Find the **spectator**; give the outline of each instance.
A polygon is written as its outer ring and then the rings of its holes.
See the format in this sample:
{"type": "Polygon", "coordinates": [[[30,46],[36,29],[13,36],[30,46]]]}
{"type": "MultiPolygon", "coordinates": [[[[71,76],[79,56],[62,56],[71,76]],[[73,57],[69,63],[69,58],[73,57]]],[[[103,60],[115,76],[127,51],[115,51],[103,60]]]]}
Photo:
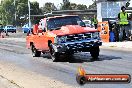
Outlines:
{"type": "Polygon", "coordinates": [[[94,26],[96,30],[98,26],[98,22],[97,17],[95,14],[93,18],[92,17],[92,22],[94,25],[94,26]]]}
{"type": "Polygon", "coordinates": [[[129,17],[130,29],[130,40],[132,40],[132,15],[131,13],[129,17]]]}
{"type": "Polygon", "coordinates": [[[124,35],[123,31],[125,31],[125,33],[128,41],[129,39],[129,32],[128,23],[129,25],[128,18],[128,14],[125,10],[127,9],[123,6],[121,8],[122,12],[119,13],[118,16],[120,28],[119,33],[119,41],[122,41],[123,39],[123,33],[124,35]]]}

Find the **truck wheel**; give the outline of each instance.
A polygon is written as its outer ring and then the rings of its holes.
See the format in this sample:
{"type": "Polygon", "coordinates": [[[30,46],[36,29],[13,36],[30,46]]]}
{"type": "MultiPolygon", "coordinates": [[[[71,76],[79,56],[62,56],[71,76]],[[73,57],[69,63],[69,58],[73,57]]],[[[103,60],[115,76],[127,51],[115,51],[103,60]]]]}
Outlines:
{"type": "Polygon", "coordinates": [[[49,48],[50,50],[50,54],[53,61],[54,62],[55,62],[59,61],[59,58],[60,56],[58,52],[55,52],[55,50],[52,46],[52,43],[49,48]]]}
{"type": "Polygon", "coordinates": [[[96,47],[92,47],[92,49],[90,51],[91,57],[92,55],[93,60],[97,60],[99,55],[100,50],[99,47],[100,46],[96,47]]]}
{"type": "Polygon", "coordinates": [[[40,57],[41,53],[41,51],[38,51],[33,44],[32,46],[31,44],[31,49],[33,57],[40,57]]]}
{"type": "Polygon", "coordinates": [[[73,61],[74,59],[73,53],[65,53],[64,56],[67,62],[68,61],[73,61]]]}

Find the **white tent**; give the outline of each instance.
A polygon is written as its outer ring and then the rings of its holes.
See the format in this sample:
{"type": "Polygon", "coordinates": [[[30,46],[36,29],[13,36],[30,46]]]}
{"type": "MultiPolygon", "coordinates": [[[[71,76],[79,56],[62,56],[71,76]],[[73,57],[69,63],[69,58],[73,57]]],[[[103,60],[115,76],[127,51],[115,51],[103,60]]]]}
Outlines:
{"type": "Polygon", "coordinates": [[[130,7],[132,7],[132,0],[130,2],[129,8],[130,7]]]}
{"type": "Polygon", "coordinates": [[[108,19],[106,18],[110,19],[108,18],[114,19],[112,18],[117,18],[118,14],[120,11],[122,6],[124,6],[127,1],[126,0],[116,1],[112,0],[114,1],[108,1],[102,0],[99,2],[98,0],[97,7],[97,17],[100,22],[102,22],[102,19],[105,19],[103,18],[108,19]]]}

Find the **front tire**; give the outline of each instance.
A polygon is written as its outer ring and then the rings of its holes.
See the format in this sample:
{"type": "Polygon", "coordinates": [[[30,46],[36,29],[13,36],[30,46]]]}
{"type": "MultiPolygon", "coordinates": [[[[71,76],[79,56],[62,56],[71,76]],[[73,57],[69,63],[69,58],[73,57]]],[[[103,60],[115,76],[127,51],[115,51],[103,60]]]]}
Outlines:
{"type": "Polygon", "coordinates": [[[59,60],[59,58],[60,56],[58,52],[55,52],[55,49],[53,48],[53,44],[50,44],[49,48],[50,52],[50,55],[53,61],[54,62],[60,61],[59,60]]]}
{"type": "Polygon", "coordinates": [[[73,53],[66,53],[62,55],[65,57],[65,60],[71,62],[69,61],[74,61],[74,57],[73,53]]]}
{"type": "Polygon", "coordinates": [[[33,44],[32,46],[31,44],[31,49],[33,57],[40,57],[41,53],[41,51],[38,51],[33,44]]]}
{"type": "Polygon", "coordinates": [[[99,53],[100,51],[99,46],[97,47],[92,47],[90,51],[90,53],[92,57],[93,60],[98,60],[99,53]]]}

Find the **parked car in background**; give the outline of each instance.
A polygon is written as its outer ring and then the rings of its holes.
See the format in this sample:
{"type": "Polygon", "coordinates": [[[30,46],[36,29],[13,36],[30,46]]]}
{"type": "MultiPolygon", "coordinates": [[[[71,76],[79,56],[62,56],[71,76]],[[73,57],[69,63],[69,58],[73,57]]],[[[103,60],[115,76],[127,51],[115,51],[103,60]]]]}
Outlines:
{"type": "Polygon", "coordinates": [[[4,28],[1,24],[0,26],[0,32],[3,32],[4,30],[4,28]]]}
{"type": "Polygon", "coordinates": [[[84,24],[85,22],[86,27],[93,27],[93,24],[92,26],[91,20],[83,20],[84,24]]]}
{"type": "Polygon", "coordinates": [[[31,29],[32,30],[33,29],[32,25],[31,28],[29,28],[29,24],[26,24],[22,27],[23,33],[29,33],[27,32],[31,29]]]}
{"type": "Polygon", "coordinates": [[[8,25],[4,27],[4,32],[9,32],[16,33],[16,27],[12,25],[8,25]]]}

